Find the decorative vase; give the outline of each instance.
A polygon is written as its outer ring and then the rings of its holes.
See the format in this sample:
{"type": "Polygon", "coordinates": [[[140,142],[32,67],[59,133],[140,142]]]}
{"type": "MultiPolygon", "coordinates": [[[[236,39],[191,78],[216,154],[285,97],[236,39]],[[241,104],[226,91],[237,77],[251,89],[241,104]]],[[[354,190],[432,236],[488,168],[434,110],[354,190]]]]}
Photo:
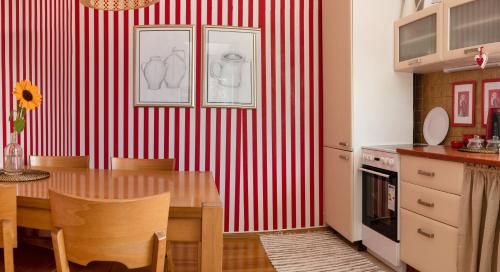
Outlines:
{"type": "Polygon", "coordinates": [[[18,135],[16,131],[11,133],[10,143],[5,147],[4,152],[4,173],[8,175],[18,175],[22,174],[24,165],[23,164],[23,148],[18,143],[18,135]]]}
{"type": "Polygon", "coordinates": [[[165,65],[162,60],[160,56],[155,56],[150,58],[149,62],[143,63],[142,68],[143,73],[148,85],[149,90],[159,90],[164,80],[166,73],[166,69],[165,65]]]}
{"type": "Polygon", "coordinates": [[[242,78],[242,69],[245,62],[245,58],[240,54],[236,52],[229,52],[224,54],[223,54],[220,61],[212,63],[210,73],[211,77],[216,78],[221,86],[232,88],[239,88],[241,84],[242,78]]]}
{"type": "Polygon", "coordinates": [[[403,0],[403,4],[401,17],[404,17],[412,14],[416,12],[417,8],[415,1],[416,0],[403,0]]]}
{"type": "Polygon", "coordinates": [[[164,61],[167,70],[165,77],[165,82],[168,88],[179,88],[183,79],[185,78],[187,71],[187,65],[185,59],[185,54],[184,50],[173,48],[171,53],[164,61]]]}

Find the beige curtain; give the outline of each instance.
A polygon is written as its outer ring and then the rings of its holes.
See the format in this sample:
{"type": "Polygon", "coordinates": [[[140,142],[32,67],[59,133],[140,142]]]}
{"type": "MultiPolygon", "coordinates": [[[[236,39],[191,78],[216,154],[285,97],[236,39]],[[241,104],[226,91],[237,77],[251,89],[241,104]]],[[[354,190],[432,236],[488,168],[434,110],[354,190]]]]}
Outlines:
{"type": "Polygon", "coordinates": [[[500,207],[500,168],[475,165],[467,165],[465,171],[460,210],[458,246],[458,271],[463,272],[485,272],[500,271],[499,239],[500,219],[499,211],[500,207]]]}

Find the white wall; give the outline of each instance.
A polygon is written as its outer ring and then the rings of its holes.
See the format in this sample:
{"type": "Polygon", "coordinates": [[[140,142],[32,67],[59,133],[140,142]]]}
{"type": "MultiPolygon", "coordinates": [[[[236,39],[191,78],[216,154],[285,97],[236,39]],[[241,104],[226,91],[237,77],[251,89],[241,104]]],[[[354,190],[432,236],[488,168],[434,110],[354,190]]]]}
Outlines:
{"type": "Polygon", "coordinates": [[[393,25],[400,15],[401,1],[397,0],[370,1],[364,0],[353,0],[353,116],[354,127],[353,140],[354,161],[355,235],[361,239],[362,193],[362,184],[361,175],[358,169],[361,162],[361,146],[367,146],[389,144],[407,144],[413,142],[413,74],[394,72],[393,63],[394,50],[393,25]]]}

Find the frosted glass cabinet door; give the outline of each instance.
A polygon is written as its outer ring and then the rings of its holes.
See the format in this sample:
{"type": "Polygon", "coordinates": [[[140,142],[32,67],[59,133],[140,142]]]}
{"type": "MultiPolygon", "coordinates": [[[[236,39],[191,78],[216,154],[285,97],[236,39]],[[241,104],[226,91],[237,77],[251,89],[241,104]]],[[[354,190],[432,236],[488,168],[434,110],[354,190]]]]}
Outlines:
{"type": "Polygon", "coordinates": [[[484,46],[487,52],[491,55],[500,53],[500,0],[451,0],[445,2],[444,12],[445,20],[445,60],[452,60],[459,59],[470,56],[470,63],[474,62],[473,56],[477,54],[477,48],[484,46]]]}
{"type": "Polygon", "coordinates": [[[395,23],[395,69],[398,71],[409,71],[407,72],[419,71],[417,67],[427,66],[441,62],[441,53],[442,13],[442,4],[437,4],[432,6],[400,20],[395,23]]]}

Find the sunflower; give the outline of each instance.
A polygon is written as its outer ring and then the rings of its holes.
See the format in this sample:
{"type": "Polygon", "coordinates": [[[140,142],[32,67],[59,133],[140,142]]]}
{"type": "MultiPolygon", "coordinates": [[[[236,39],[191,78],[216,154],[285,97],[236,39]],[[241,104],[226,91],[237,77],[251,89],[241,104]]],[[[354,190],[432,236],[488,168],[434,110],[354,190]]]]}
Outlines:
{"type": "Polygon", "coordinates": [[[27,110],[35,109],[40,105],[42,98],[41,94],[38,92],[38,88],[36,85],[32,85],[31,81],[27,80],[22,80],[24,81],[17,82],[13,93],[16,98],[19,102],[21,107],[27,110]]]}

